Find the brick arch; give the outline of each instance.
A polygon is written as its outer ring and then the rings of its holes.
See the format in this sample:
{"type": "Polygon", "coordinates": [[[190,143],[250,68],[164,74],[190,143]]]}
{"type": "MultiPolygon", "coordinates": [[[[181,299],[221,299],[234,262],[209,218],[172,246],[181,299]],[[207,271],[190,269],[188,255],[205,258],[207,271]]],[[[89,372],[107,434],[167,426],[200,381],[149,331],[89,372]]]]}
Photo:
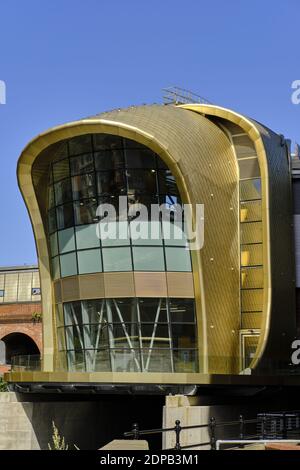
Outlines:
{"type": "Polygon", "coordinates": [[[0,340],[4,340],[7,336],[14,333],[18,333],[23,334],[30,338],[36,345],[41,353],[42,351],[42,329],[41,324],[36,324],[33,331],[32,325],[28,325],[27,323],[23,325],[10,324],[12,325],[0,325],[0,340]]]}

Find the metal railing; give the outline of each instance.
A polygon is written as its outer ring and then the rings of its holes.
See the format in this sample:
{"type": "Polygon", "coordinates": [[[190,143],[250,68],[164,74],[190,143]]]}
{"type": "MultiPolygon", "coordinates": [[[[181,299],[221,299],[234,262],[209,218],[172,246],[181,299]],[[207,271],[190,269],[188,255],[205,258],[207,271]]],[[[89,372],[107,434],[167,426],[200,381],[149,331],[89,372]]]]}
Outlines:
{"type": "Polygon", "coordinates": [[[16,355],[18,356],[13,356],[11,359],[11,370],[14,371],[40,371],[41,369],[42,362],[41,361],[41,356],[39,355],[16,355]]]}
{"type": "Polygon", "coordinates": [[[123,434],[127,438],[132,437],[137,441],[142,436],[175,432],[175,447],[165,450],[180,450],[197,448],[207,446],[212,450],[217,450],[218,432],[218,428],[238,428],[237,435],[231,438],[232,442],[237,441],[245,441],[254,440],[259,441],[288,439],[289,436],[296,437],[295,434],[300,435],[300,428],[299,424],[300,416],[300,411],[294,412],[268,413],[260,413],[256,418],[250,419],[245,419],[243,415],[240,415],[238,420],[234,421],[217,422],[214,416],[210,418],[209,423],[189,426],[181,426],[180,420],[175,420],[175,426],[167,428],[152,429],[146,430],[140,430],[137,423],[133,424],[132,430],[123,434]],[[192,429],[208,429],[209,440],[203,442],[193,443],[186,445],[181,444],[181,432],[192,429]],[[254,434],[247,434],[250,425],[257,427],[254,434]],[[271,426],[272,432],[269,431],[271,426]]]}
{"type": "Polygon", "coordinates": [[[191,91],[181,88],[177,86],[171,86],[173,87],[164,88],[162,89],[163,93],[163,100],[164,104],[184,104],[188,103],[209,104],[213,104],[205,98],[191,91]]]}

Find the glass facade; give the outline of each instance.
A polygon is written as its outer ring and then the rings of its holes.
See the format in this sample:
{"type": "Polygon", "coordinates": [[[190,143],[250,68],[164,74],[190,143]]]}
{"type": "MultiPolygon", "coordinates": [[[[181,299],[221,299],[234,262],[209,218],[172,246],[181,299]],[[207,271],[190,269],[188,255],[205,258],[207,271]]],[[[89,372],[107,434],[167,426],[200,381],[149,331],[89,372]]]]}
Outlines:
{"type": "Polygon", "coordinates": [[[58,327],[58,344],[62,361],[67,359],[67,366],[70,371],[102,372],[106,371],[149,372],[197,372],[196,323],[194,299],[182,299],[124,298],[122,299],[107,299],[76,301],[57,305],[56,320],[58,327]]]}
{"type": "Polygon", "coordinates": [[[50,168],[48,195],[48,230],[49,246],[52,262],[52,275],[54,279],[79,274],[120,271],[191,271],[191,261],[186,239],[181,229],[182,223],[176,216],[176,211],[181,214],[181,202],[175,179],[160,157],[144,146],[133,141],[115,136],[103,134],[91,134],[73,138],[66,142],[59,160],[54,162],[50,168]],[[98,223],[102,220],[97,214],[97,208],[109,203],[116,209],[116,222],[98,223]],[[158,213],[149,220],[151,204],[158,204],[171,217],[164,221],[158,213]],[[108,238],[106,232],[116,230],[116,236],[108,238]],[[142,205],[150,210],[146,215],[141,209],[142,205]],[[119,196],[124,196],[124,204],[120,205],[119,196]],[[139,232],[144,233],[143,237],[136,237],[139,232]],[[100,232],[98,237],[96,231],[97,225],[100,232]]]}
{"type": "MultiPolygon", "coordinates": [[[[191,272],[191,258],[186,239],[182,230],[183,216],[181,201],[175,179],[162,160],[149,149],[133,141],[116,136],[101,134],[89,134],[65,141],[60,159],[51,163],[48,192],[48,238],[52,264],[52,276],[54,280],[70,276],[97,273],[142,271],[149,272],[191,272]],[[101,207],[104,215],[108,204],[116,210],[116,219],[101,223],[101,207]],[[167,219],[160,213],[151,214],[152,203],[160,207],[167,219]],[[144,206],[150,211],[144,212],[144,206]]],[[[83,300],[56,304],[57,339],[60,363],[70,371],[196,372],[197,366],[196,321],[194,299],[134,298],[83,300]]]]}

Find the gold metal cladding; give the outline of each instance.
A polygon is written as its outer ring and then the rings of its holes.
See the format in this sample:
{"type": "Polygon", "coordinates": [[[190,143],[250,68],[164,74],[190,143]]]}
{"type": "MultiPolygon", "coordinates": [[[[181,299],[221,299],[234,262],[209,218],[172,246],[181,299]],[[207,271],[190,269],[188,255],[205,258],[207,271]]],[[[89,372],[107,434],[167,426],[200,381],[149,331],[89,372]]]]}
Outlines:
{"type": "Polygon", "coordinates": [[[204,115],[222,118],[235,124],[242,128],[254,144],[260,167],[262,187],[262,210],[263,232],[263,254],[264,278],[264,289],[263,312],[261,327],[261,332],[258,345],[253,359],[250,366],[253,369],[258,363],[259,359],[263,356],[268,338],[270,327],[271,304],[272,300],[271,271],[270,240],[269,200],[269,181],[267,157],[261,133],[253,122],[241,115],[237,113],[227,109],[212,105],[187,104],[179,106],[204,115]]]}
{"type": "MultiPolygon", "coordinates": [[[[203,116],[175,106],[144,106],[119,111],[114,111],[54,128],[40,135],[25,148],[18,162],[18,175],[19,185],[29,212],[35,236],[40,266],[43,308],[44,354],[44,371],[53,371],[55,347],[55,336],[52,285],[50,275],[49,256],[43,224],[33,185],[31,172],[32,166],[42,152],[52,144],[64,139],[89,133],[105,133],[119,135],[136,141],[150,148],[164,160],[174,174],[183,201],[187,203],[203,203],[205,207],[206,225],[204,250],[192,251],[194,284],[197,310],[199,346],[199,357],[204,373],[208,370],[207,356],[238,356],[238,334],[233,335],[232,330],[237,332],[239,325],[239,306],[238,295],[231,295],[239,290],[238,204],[237,177],[235,159],[230,143],[222,130],[203,116]]],[[[221,373],[221,366],[213,371],[221,373]]],[[[225,371],[232,371],[231,365],[225,371]]]]}

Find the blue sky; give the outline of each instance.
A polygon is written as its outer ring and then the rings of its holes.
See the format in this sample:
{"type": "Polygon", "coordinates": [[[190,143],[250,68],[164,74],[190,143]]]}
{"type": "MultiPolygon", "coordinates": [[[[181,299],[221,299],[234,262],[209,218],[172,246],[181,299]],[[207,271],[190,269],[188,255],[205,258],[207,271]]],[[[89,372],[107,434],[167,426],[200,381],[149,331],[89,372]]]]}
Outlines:
{"type": "Polygon", "coordinates": [[[2,0],[0,4],[0,79],[7,83],[7,104],[0,106],[0,195],[1,219],[0,242],[0,265],[27,264],[36,262],[36,253],[30,222],[16,183],[16,162],[22,149],[30,139],[51,126],[117,107],[161,101],[161,89],[166,86],[177,85],[199,93],[214,103],[237,110],[259,120],[289,138],[300,141],[300,107],[291,103],[291,83],[300,78],[299,28],[300,0],[285,0],[280,2],[272,0],[184,0],[51,0],[2,0]]]}

